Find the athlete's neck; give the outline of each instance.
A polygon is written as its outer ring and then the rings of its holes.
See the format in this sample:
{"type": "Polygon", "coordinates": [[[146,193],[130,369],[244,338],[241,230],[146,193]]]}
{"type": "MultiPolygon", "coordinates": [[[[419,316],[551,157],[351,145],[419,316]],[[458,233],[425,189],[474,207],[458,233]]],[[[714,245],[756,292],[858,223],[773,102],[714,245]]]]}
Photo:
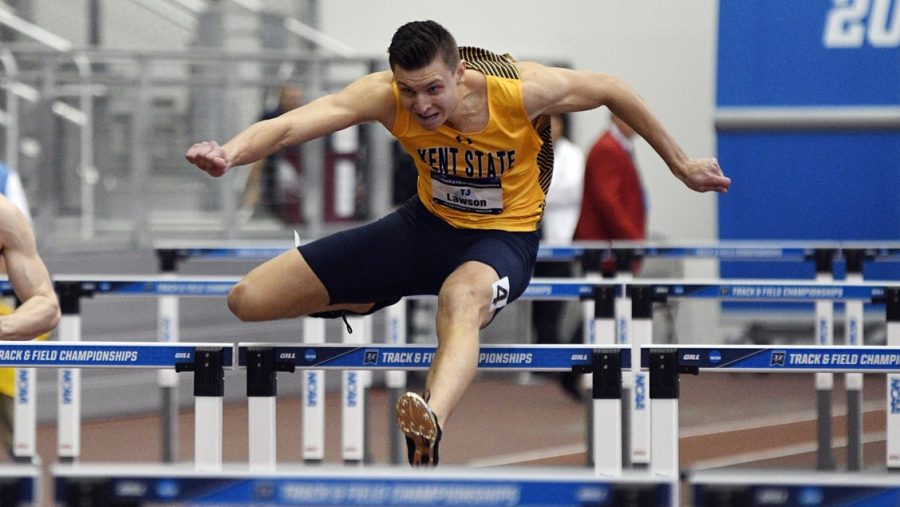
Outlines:
{"type": "Polygon", "coordinates": [[[457,106],[446,122],[447,126],[462,133],[475,133],[484,129],[487,125],[490,115],[485,77],[479,71],[467,70],[463,81],[459,87],[460,98],[457,106]]]}

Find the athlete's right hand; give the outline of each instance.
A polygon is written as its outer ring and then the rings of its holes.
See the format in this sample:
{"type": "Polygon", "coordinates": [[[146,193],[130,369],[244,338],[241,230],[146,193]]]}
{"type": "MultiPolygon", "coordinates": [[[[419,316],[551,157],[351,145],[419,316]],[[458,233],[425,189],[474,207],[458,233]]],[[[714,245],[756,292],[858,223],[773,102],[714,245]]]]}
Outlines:
{"type": "Polygon", "coordinates": [[[221,176],[230,169],[231,166],[227,159],[226,151],[214,141],[206,141],[193,144],[188,150],[186,154],[186,159],[191,163],[212,176],[217,177],[221,176]]]}

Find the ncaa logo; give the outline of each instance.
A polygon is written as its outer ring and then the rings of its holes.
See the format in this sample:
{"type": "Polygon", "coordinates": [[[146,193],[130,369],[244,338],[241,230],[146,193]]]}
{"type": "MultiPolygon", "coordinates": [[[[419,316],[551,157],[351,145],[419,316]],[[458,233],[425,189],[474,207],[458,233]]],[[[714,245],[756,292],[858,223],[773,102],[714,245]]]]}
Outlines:
{"type": "Polygon", "coordinates": [[[719,363],[722,359],[722,356],[720,351],[716,350],[712,350],[709,354],[709,359],[711,363],[715,364],[719,363]]]}
{"type": "Polygon", "coordinates": [[[363,364],[366,365],[376,365],[378,362],[378,350],[366,350],[364,355],[364,359],[363,364]]]}
{"type": "Polygon", "coordinates": [[[317,357],[316,352],[314,349],[308,349],[304,351],[304,358],[307,362],[311,362],[315,361],[317,357]]]}
{"type": "Polygon", "coordinates": [[[773,351],[771,357],[770,366],[785,366],[785,355],[786,355],[784,351],[773,351]]]}

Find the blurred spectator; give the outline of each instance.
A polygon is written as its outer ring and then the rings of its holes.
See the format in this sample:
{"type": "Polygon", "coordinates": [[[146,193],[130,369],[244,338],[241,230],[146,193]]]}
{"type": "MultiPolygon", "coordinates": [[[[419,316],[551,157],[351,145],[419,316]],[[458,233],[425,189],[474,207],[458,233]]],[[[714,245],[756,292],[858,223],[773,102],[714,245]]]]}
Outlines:
{"type": "MultiPolygon", "coordinates": [[[[623,240],[640,241],[646,239],[646,196],[633,155],[635,131],[619,118],[612,114],[609,128],[595,143],[588,154],[584,177],[584,188],[579,219],[573,236],[573,240],[623,240]]],[[[604,272],[609,272],[614,266],[603,265],[604,272]]],[[[638,269],[640,265],[634,264],[633,271],[638,269]]]]}
{"type": "MultiPolygon", "coordinates": [[[[241,209],[241,215],[248,219],[259,210],[286,223],[293,224],[303,223],[302,181],[303,171],[302,149],[300,145],[294,145],[286,148],[254,163],[251,167],[245,187],[241,209]]],[[[261,116],[260,120],[272,119],[303,104],[303,90],[297,85],[289,84],[281,86],[277,105],[273,110],[268,110],[261,116]]]]}
{"type": "MultiPolygon", "coordinates": [[[[583,151],[566,137],[569,123],[567,115],[553,114],[551,118],[551,135],[554,153],[553,175],[546,199],[546,205],[540,229],[541,233],[541,243],[545,245],[567,245],[571,243],[573,233],[578,219],[583,189],[583,181],[585,158],[583,151]]],[[[565,341],[562,337],[571,335],[571,330],[564,329],[565,317],[572,303],[563,301],[534,301],[532,305],[532,324],[535,335],[535,342],[539,344],[561,343],[565,341]]],[[[534,277],[561,278],[573,276],[574,266],[568,262],[537,261],[534,271],[534,277]]],[[[580,398],[580,394],[567,376],[563,376],[563,388],[573,397],[580,398]]]]}

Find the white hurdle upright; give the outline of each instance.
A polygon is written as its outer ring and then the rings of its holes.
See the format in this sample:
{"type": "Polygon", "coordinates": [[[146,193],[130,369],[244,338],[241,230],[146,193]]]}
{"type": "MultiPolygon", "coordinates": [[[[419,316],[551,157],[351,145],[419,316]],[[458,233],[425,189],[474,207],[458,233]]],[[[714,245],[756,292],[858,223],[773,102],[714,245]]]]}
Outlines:
{"type": "Polygon", "coordinates": [[[13,457],[16,462],[27,463],[33,463],[38,462],[36,438],[36,423],[37,419],[36,410],[37,376],[35,368],[16,368],[15,373],[15,385],[13,441],[13,457]]]}
{"type": "MultiPolygon", "coordinates": [[[[326,393],[325,372],[319,369],[311,369],[303,372],[302,419],[303,424],[302,445],[302,457],[306,463],[318,463],[325,459],[325,397],[326,393]]],[[[325,343],[326,320],[317,318],[303,318],[303,333],[304,343],[316,345],[325,343]]]]}
{"type": "MultiPolygon", "coordinates": [[[[75,462],[80,454],[81,411],[80,407],[81,395],[81,369],[67,368],[60,368],[58,374],[58,425],[57,432],[58,436],[57,449],[58,457],[61,462],[75,462]]],[[[77,285],[55,282],[57,292],[61,308],[61,316],[58,328],[59,342],[81,342],[81,325],[80,306],[81,290],[77,285]]]]}
{"type": "MultiPolygon", "coordinates": [[[[363,464],[365,459],[366,437],[365,431],[366,397],[367,378],[371,375],[369,371],[345,369],[341,372],[342,378],[342,415],[341,419],[342,437],[342,458],[345,464],[363,464]]],[[[370,342],[367,332],[370,328],[370,316],[347,316],[342,342],[349,345],[360,345],[370,342]]]]}
{"type": "MultiPolygon", "coordinates": [[[[887,384],[886,402],[887,410],[887,467],[895,471],[900,469],[900,373],[896,372],[888,375],[886,380],[887,384]]],[[[887,308],[886,324],[887,344],[894,347],[900,347],[900,286],[887,289],[885,296],[887,308]]]]}
{"type": "MultiPolygon", "coordinates": [[[[394,346],[405,345],[408,341],[407,316],[408,301],[404,298],[397,303],[386,308],[385,333],[387,340],[386,344],[394,346]]],[[[385,374],[385,386],[389,392],[389,408],[395,407],[407,384],[407,375],[405,370],[388,370],[385,374]]],[[[390,463],[397,464],[405,462],[405,442],[398,430],[392,430],[389,437],[390,445],[390,463]]],[[[394,428],[394,412],[388,409],[388,428],[394,428]]]]}

